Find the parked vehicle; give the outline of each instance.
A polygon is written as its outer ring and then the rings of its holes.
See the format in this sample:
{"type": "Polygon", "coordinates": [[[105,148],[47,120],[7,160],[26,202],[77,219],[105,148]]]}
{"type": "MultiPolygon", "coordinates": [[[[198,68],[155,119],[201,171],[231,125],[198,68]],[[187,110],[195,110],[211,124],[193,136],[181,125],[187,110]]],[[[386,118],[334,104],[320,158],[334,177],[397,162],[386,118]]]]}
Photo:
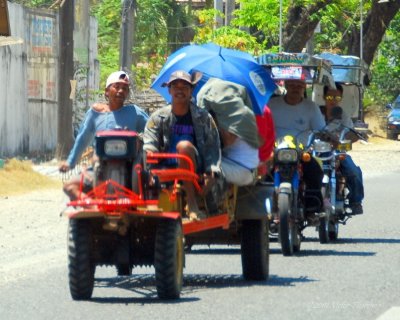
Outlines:
{"type": "Polygon", "coordinates": [[[217,202],[203,201],[204,209],[209,210],[209,217],[199,221],[190,221],[186,220],[185,199],[182,181],[187,180],[192,182],[200,195],[202,191],[202,185],[189,157],[176,154],[153,153],[142,160],[141,153],[141,139],[135,132],[120,130],[99,132],[96,136],[96,153],[98,160],[94,167],[94,188],[86,195],[68,204],[76,210],[69,212],[68,253],[69,285],[72,298],[76,300],[90,299],[93,293],[96,266],[107,265],[116,267],[118,275],[129,276],[135,266],[154,266],[157,292],[159,299],[175,299],[180,297],[183,280],[183,270],[185,263],[185,245],[205,242],[215,243],[218,238],[220,243],[240,243],[242,261],[243,275],[246,280],[264,280],[268,279],[269,258],[268,228],[264,201],[257,201],[265,208],[246,207],[250,201],[235,185],[218,192],[220,196],[217,202]],[[159,164],[167,158],[178,158],[183,161],[187,161],[190,169],[164,168],[159,164]],[[216,238],[208,239],[207,232],[215,232],[223,235],[216,238]],[[211,211],[212,204],[216,204],[211,211]]]}
{"type": "Polygon", "coordinates": [[[388,115],[387,116],[387,123],[386,127],[387,133],[387,139],[396,140],[398,139],[398,135],[400,134],[400,94],[393,103],[387,105],[386,108],[390,110],[388,115]]]}

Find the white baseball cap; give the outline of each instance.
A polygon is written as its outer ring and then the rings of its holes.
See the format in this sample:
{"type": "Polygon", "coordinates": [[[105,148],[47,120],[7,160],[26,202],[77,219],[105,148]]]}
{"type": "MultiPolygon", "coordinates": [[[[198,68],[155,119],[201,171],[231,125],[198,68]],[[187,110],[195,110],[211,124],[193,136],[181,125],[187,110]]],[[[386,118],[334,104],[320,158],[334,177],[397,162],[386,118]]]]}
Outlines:
{"type": "Polygon", "coordinates": [[[106,83],[106,88],[108,88],[111,84],[118,83],[124,83],[128,85],[130,84],[129,79],[129,77],[127,73],[123,71],[118,71],[111,73],[108,77],[106,83]]]}

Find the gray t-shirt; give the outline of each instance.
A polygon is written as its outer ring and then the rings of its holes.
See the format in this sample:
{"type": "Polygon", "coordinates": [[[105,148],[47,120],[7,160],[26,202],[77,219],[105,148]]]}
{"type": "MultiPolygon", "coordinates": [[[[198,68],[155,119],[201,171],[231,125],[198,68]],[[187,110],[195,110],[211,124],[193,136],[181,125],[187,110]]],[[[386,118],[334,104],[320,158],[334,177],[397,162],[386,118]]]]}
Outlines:
{"type": "Polygon", "coordinates": [[[283,96],[271,98],[268,104],[272,113],[275,126],[276,134],[277,139],[287,135],[292,135],[296,137],[300,143],[306,144],[309,134],[313,130],[320,130],[324,128],[326,124],[322,114],[320,111],[318,106],[312,101],[304,98],[298,105],[290,105],[286,103],[283,96]]]}

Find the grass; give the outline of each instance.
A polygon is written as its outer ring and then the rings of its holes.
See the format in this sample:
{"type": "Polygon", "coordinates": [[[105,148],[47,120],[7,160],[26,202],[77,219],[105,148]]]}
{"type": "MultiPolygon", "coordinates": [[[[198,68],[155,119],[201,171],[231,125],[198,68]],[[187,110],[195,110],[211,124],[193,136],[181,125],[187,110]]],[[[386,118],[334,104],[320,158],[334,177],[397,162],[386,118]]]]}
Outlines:
{"type": "Polygon", "coordinates": [[[62,188],[62,182],[43,175],[33,170],[31,161],[22,161],[15,159],[6,160],[5,166],[0,169],[0,196],[5,196],[21,194],[36,190],[56,188],[62,188]]]}

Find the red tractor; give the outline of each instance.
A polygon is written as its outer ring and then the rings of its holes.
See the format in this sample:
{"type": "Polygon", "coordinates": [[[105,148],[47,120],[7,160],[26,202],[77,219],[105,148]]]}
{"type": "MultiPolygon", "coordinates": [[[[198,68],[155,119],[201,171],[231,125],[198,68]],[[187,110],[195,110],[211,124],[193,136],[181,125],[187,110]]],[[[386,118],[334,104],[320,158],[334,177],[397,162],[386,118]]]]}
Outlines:
{"type": "Polygon", "coordinates": [[[141,139],[135,132],[120,130],[99,132],[96,136],[96,154],[98,158],[94,166],[94,188],[68,204],[75,209],[69,213],[68,250],[69,287],[73,300],[90,299],[93,293],[96,266],[107,265],[115,265],[119,275],[130,275],[134,266],[154,266],[157,292],[159,299],[179,299],[183,281],[183,270],[185,263],[185,248],[199,243],[214,244],[241,244],[243,276],[245,280],[264,280],[268,279],[269,263],[269,245],[267,215],[265,205],[265,187],[257,184],[246,188],[229,185],[220,193],[211,210],[210,201],[201,196],[203,187],[190,159],[184,156],[176,154],[155,153],[148,156],[143,161],[141,139]],[[207,218],[197,221],[191,221],[186,218],[185,203],[185,193],[182,187],[182,181],[191,181],[199,193],[199,204],[208,213],[207,218]],[[189,163],[190,169],[164,168],[160,165],[165,158],[179,158],[189,163]]]}

